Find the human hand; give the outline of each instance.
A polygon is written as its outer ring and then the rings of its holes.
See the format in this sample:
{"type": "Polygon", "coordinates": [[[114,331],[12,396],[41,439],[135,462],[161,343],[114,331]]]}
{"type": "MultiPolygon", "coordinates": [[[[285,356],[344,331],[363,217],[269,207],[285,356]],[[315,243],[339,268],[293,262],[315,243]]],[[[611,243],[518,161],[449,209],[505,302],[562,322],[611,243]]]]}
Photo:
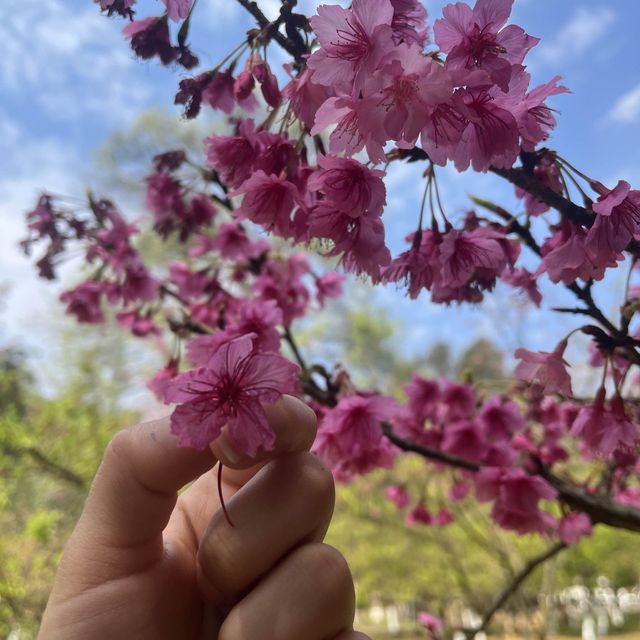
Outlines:
{"type": "Polygon", "coordinates": [[[233,455],[225,433],[205,452],[177,447],[167,419],[135,426],[116,435],[110,444],[90,490],[83,513],[65,549],[39,634],[39,640],[174,640],[367,640],[366,636],[352,631],[354,608],[353,581],[346,563],[337,551],[322,543],[333,512],[334,486],[330,472],[308,451],[315,436],[315,414],[300,401],[288,396],[266,410],[276,437],[275,449],[251,459],[233,455]],[[219,459],[224,464],[222,489],[233,528],[225,520],[217,494],[217,475],[213,468],[219,459]],[[193,484],[177,497],[177,491],[194,479],[193,484]]]}

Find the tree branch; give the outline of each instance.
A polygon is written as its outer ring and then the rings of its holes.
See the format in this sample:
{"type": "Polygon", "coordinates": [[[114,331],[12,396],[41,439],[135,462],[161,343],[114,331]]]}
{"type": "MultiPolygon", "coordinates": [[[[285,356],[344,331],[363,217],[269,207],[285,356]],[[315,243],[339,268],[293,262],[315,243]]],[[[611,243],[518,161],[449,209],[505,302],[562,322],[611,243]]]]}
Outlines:
{"type": "Polygon", "coordinates": [[[282,20],[282,16],[275,22],[270,22],[259,7],[257,2],[250,0],[237,0],[255,19],[261,29],[271,38],[275,41],[286,51],[294,57],[295,61],[301,65],[304,61],[304,55],[309,52],[305,45],[303,50],[297,41],[281,33],[278,28],[282,20]]]}
{"type": "Polygon", "coordinates": [[[504,605],[536,568],[556,555],[568,546],[563,542],[557,542],[542,553],[528,561],[522,569],[515,575],[513,579],[503,590],[499,595],[492,606],[484,613],[480,628],[472,630],[465,630],[469,636],[469,632],[475,633],[486,630],[494,616],[504,605]]]}
{"type": "Polygon", "coordinates": [[[50,459],[34,447],[15,447],[5,443],[0,445],[0,450],[3,454],[14,458],[28,456],[43,470],[81,489],[86,489],[87,484],[84,478],[66,467],[50,459]]]}

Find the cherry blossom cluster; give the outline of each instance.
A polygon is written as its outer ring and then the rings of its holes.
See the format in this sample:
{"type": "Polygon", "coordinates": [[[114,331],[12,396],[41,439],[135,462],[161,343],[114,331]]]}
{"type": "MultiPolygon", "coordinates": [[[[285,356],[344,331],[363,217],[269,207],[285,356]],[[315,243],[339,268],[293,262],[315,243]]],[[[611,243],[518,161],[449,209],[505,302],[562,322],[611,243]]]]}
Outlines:
{"type": "MultiPolygon", "coordinates": [[[[439,468],[453,468],[450,503],[472,496],[491,505],[492,520],[505,529],[556,536],[569,545],[590,532],[595,522],[640,528],[639,407],[629,392],[640,357],[640,338],[633,323],[640,291],[628,285],[620,322],[613,322],[595,303],[591,289],[609,270],[640,257],[640,193],[622,180],[612,189],[585,175],[545,144],[556,122],[547,99],[567,91],[557,77],[532,89],[524,58],[539,41],[508,21],[514,0],[477,0],[475,6],[449,3],[431,27],[419,0],[354,0],[349,9],[326,3],[310,18],[295,12],[296,1],[283,2],[279,18],[270,23],[255,3],[242,2],[258,23],[217,67],[202,69],[188,47],[189,26],[202,9],[191,0],[163,0],[165,13],[136,20],[134,0],[97,0],[105,13],[130,19],[123,32],[138,57],[198,70],[180,80],[175,100],[189,119],[207,108],[227,114],[229,127],[202,141],[207,166],[199,167],[180,149],[158,155],[145,184],[147,217],[131,223],[110,200],[90,198],[85,210],[74,210],[46,194],[27,216],[26,250],[44,246],[37,263],[41,276],[52,279],[70,244],[83,246],[89,275],[60,297],[79,322],[103,322],[107,302],[119,323],[138,337],[170,335],[174,341],[166,365],[149,383],[159,399],[176,406],[171,425],[183,445],[205,447],[227,425],[231,440],[246,454],[274,445],[263,407],[286,393],[300,393],[316,410],[320,425],[314,450],[344,482],[376,468],[390,468],[398,454],[417,453],[439,468]],[[472,385],[414,375],[399,398],[355,386],[345,366],[308,365],[294,338],[294,324],[341,294],[343,277],[316,254],[376,284],[403,283],[412,299],[428,291],[433,303],[477,303],[500,282],[522,291],[538,308],[544,302],[537,281],[545,277],[577,298],[577,307],[565,310],[586,320],[551,350],[536,353],[520,348],[513,386],[502,395],[482,396],[472,385]],[[437,167],[450,163],[459,171],[493,172],[513,184],[524,210],[516,214],[482,199],[453,225],[440,195],[437,167]],[[424,196],[420,211],[405,212],[408,249],[393,257],[385,239],[386,175],[390,163],[423,162],[424,196]],[[591,396],[575,398],[565,352],[576,334],[589,337],[593,350],[585,359],[602,371],[602,382],[591,396]],[[182,242],[188,259],[148,268],[136,240],[148,228],[161,238],[182,242]],[[291,58],[282,71],[269,66],[266,53],[270,46],[281,46],[291,58]],[[576,462],[594,472],[566,479],[576,462]],[[169,23],[177,22],[176,40],[169,23]]],[[[446,526],[456,515],[446,504],[431,504],[410,486],[392,485],[387,494],[411,525],[446,526]]]]}

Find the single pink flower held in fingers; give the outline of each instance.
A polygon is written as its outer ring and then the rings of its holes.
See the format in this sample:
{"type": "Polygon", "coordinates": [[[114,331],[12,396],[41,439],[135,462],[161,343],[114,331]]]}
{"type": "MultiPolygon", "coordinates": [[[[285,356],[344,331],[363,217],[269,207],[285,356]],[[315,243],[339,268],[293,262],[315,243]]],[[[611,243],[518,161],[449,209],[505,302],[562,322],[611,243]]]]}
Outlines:
{"type": "Polygon", "coordinates": [[[259,448],[268,449],[273,447],[275,436],[268,423],[263,405],[275,402],[284,394],[295,392],[300,368],[277,353],[254,351],[253,334],[247,334],[224,344],[216,351],[205,365],[179,375],[168,383],[165,393],[165,402],[178,404],[171,417],[171,431],[179,437],[179,445],[203,449],[220,435],[222,427],[227,425],[230,437],[239,450],[251,456],[255,455],[259,448]]]}

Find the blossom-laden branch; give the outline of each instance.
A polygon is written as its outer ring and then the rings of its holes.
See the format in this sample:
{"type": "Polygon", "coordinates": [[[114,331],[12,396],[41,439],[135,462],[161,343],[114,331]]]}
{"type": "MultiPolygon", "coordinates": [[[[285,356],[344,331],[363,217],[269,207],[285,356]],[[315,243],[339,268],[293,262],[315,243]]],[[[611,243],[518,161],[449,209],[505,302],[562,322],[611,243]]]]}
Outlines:
{"type": "MultiPolygon", "coordinates": [[[[158,155],[146,185],[150,225],[159,237],[181,243],[188,258],[151,270],[137,244],[138,230],[110,199],[90,196],[85,210],[45,194],[27,215],[26,252],[42,248],[37,263],[41,276],[52,280],[70,248],[83,247],[90,276],[60,296],[70,314],[85,323],[102,323],[106,304],[115,309],[118,323],[137,337],[158,340],[169,330],[166,366],[148,383],[159,399],[176,404],[172,425],[184,445],[205,446],[228,423],[234,443],[246,453],[271,446],[273,439],[261,405],[296,390],[311,403],[320,420],[315,450],[342,481],[378,468],[391,468],[397,455],[411,451],[453,474],[452,502],[474,492],[477,501],[490,503],[492,521],[506,530],[557,536],[562,544],[574,544],[598,522],[639,530],[640,490],[637,483],[639,406],[628,389],[636,382],[640,340],[633,327],[640,305],[633,264],[618,326],[598,306],[593,288],[628,255],[636,256],[636,237],[640,236],[640,193],[623,180],[611,189],[585,175],[545,144],[556,123],[548,100],[567,91],[558,77],[532,89],[524,59],[538,41],[516,25],[507,25],[512,3],[493,0],[448,5],[429,29],[426,12],[419,0],[354,0],[349,8],[323,4],[311,18],[295,13],[296,1],[283,0],[278,19],[269,22],[256,1],[238,0],[258,23],[218,65],[181,79],[175,99],[189,119],[209,108],[230,115],[228,131],[205,139],[206,166],[201,167],[179,149],[158,155]],[[501,282],[522,292],[537,307],[544,301],[537,282],[544,276],[581,300],[570,312],[595,322],[577,327],[547,351],[518,350],[514,384],[502,394],[482,396],[470,384],[425,378],[416,371],[404,388],[406,401],[354,385],[345,366],[331,370],[307,361],[294,339],[294,324],[341,295],[343,276],[334,271],[317,272],[314,259],[282,248],[297,245],[333,258],[342,270],[381,284],[404,284],[411,299],[427,293],[435,304],[478,304],[501,282]],[[517,216],[481,199],[475,203],[492,214],[490,218],[473,210],[462,219],[451,218],[439,190],[438,167],[450,163],[459,171],[493,172],[513,184],[524,208],[517,216]],[[393,256],[385,236],[388,165],[401,160],[426,162],[421,208],[406,218],[407,249],[393,256]],[[575,398],[565,355],[570,341],[578,331],[591,339],[590,364],[603,374],[593,397],[575,398]],[[290,55],[285,87],[266,59],[271,42],[290,55]],[[580,485],[565,474],[579,463],[595,471],[580,485]],[[530,249],[535,263],[531,272],[519,261],[522,247],[530,249]],[[286,343],[301,370],[280,356],[286,343]]],[[[164,0],[165,14],[131,22],[125,32],[136,55],[190,68],[198,63],[187,47],[189,27],[204,7],[189,0],[164,0]],[[178,41],[173,43],[168,21],[178,22],[178,41]]],[[[432,515],[423,493],[412,496],[408,490],[393,499],[411,522],[444,527],[453,517],[446,508],[432,515]]],[[[135,0],[98,0],[105,12],[131,18],[135,0]]]]}

